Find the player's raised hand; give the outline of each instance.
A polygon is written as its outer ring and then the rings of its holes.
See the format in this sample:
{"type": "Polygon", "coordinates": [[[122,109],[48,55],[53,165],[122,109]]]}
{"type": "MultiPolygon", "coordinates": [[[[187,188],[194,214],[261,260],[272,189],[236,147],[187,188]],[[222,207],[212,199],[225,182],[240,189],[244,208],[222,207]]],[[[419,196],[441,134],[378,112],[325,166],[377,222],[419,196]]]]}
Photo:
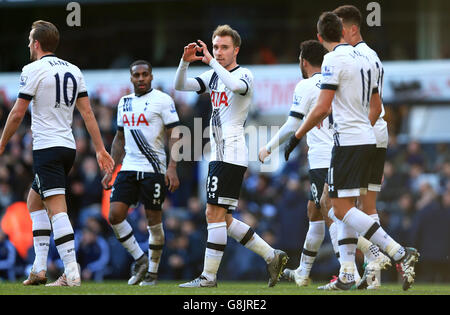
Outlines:
{"type": "Polygon", "coordinates": [[[112,173],[114,169],[114,161],[107,151],[103,149],[103,150],[98,151],[96,154],[97,161],[99,166],[101,170],[107,173],[112,173]]]}
{"type": "Polygon", "coordinates": [[[202,60],[203,56],[197,56],[196,54],[198,50],[198,45],[195,43],[189,43],[188,45],[184,47],[183,60],[187,62],[191,62],[198,61],[202,60]]]}
{"type": "Polygon", "coordinates": [[[201,61],[206,64],[209,65],[209,63],[213,58],[213,57],[209,52],[207,46],[203,41],[199,40],[197,40],[198,44],[198,51],[204,54],[201,60],[201,61]]]}

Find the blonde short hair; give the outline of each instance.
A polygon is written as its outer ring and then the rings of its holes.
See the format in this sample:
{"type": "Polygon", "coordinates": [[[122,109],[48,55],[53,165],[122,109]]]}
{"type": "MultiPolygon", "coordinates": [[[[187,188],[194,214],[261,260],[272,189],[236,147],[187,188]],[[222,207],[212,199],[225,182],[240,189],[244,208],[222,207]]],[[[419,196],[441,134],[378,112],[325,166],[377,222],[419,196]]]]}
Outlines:
{"type": "Polygon", "coordinates": [[[233,44],[236,48],[241,46],[241,38],[238,32],[229,26],[230,25],[224,24],[226,25],[219,25],[214,32],[212,36],[212,41],[217,36],[229,36],[232,38],[233,44]]]}

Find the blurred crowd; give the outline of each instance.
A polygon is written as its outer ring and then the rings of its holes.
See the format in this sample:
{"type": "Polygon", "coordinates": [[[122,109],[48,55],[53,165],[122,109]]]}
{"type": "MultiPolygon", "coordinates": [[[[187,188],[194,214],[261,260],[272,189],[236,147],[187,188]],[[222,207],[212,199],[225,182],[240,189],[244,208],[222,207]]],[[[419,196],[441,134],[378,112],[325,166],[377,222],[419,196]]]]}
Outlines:
{"type": "MultiPolygon", "coordinates": [[[[381,223],[387,232],[402,244],[416,247],[421,255],[417,269],[418,281],[450,281],[450,143],[424,144],[413,140],[405,144],[398,144],[396,131],[390,137],[382,189],[378,202],[381,223]]],[[[102,204],[105,200],[101,182],[102,175],[98,169],[92,145],[81,116],[75,111],[73,129],[77,147],[77,157],[69,178],[67,193],[69,216],[75,228],[77,257],[85,280],[125,279],[129,277],[132,259],[115,237],[108,223],[102,204]]],[[[233,215],[248,224],[272,246],[287,251],[290,257],[288,268],[297,268],[308,224],[306,212],[309,190],[306,146],[302,145],[297,149],[293,158],[275,173],[258,173],[248,170],[245,176],[238,208],[233,215]]],[[[15,225],[17,220],[28,220],[24,205],[32,180],[32,143],[30,127],[31,118],[28,113],[19,130],[11,140],[5,152],[0,158],[0,219],[2,223],[0,231],[0,279],[12,281],[24,278],[28,273],[34,258],[30,223],[15,225]],[[22,209],[20,219],[13,216],[17,208],[22,209]]],[[[202,185],[199,174],[200,162],[181,161],[178,165],[178,174],[181,184],[176,192],[168,195],[163,206],[163,218],[165,234],[165,245],[160,265],[159,280],[178,280],[195,278],[202,271],[206,234],[205,205],[198,187],[202,185]]],[[[219,272],[220,280],[267,280],[265,261],[230,238],[219,272]]],[[[339,266],[327,234],[311,273],[313,280],[326,280],[338,272],[339,266]]],[[[108,152],[116,130],[116,106],[102,104],[93,96],[91,100],[108,152]]],[[[208,124],[210,106],[208,98],[199,98],[195,107],[178,102],[177,109],[182,124],[192,128],[195,116],[203,118],[204,127],[208,124]]],[[[148,252],[148,234],[144,208],[139,205],[129,211],[128,221],[133,226],[136,238],[143,250],[148,252]]],[[[48,276],[55,279],[63,270],[54,243],[50,243],[48,276]]],[[[0,97],[0,129],[4,126],[13,101],[0,97]]],[[[398,276],[394,269],[381,274],[387,281],[396,281],[398,276]]],[[[362,257],[358,254],[358,262],[362,264],[362,257]]]]}

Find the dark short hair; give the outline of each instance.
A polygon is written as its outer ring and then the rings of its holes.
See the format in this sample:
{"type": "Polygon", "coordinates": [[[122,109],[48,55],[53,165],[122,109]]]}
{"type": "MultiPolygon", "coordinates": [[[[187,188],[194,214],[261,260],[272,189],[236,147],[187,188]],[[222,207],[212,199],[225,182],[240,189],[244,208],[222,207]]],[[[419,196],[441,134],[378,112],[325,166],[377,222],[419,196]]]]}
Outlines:
{"type": "Polygon", "coordinates": [[[55,53],[59,43],[59,32],[55,25],[49,22],[41,20],[37,20],[32,25],[32,30],[34,30],[32,37],[32,39],[38,41],[43,52],[50,52],[55,53]]]}
{"type": "Polygon", "coordinates": [[[327,52],[325,48],[319,41],[315,40],[306,40],[308,41],[304,41],[300,44],[301,56],[301,57],[309,62],[312,66],[316,67],[320,67],[322,64],[324,56],[327,52]]]}
{"type": "Polygon", "coordinates": [[[132,72],[132,68],[137,65],[147,65],[149,68],[150,72],[152,72],[152,67],[150,63],[148,61],[144,60],[137,60],[135,61],[131,64],[129,69],[131,74],[132,72]]]}
{"type": "Polygon", "coordinates": [[[323,12],[319,18],[317,25],[317,29],[320,36],[327,42],[340,42],[343,35],[342,33],[343,27],[342,23],[339,17],[335,13],[331,12],[323,12]]]}
{"type": "Polygon", "coordinates": [[[346,23],[354,24],[360,28],[362,24],[362,15],[359,9],[356,7],[352,5],[344,5],[337,8],[333,11],[338,17],[342,19],[343,23],[348,24],[346,23]]]}

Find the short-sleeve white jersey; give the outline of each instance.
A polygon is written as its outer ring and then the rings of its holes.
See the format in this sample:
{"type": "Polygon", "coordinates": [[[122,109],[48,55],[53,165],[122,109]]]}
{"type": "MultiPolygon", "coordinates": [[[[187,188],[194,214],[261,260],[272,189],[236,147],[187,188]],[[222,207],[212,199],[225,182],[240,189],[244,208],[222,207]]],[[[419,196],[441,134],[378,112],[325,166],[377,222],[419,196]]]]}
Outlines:
{"type": "Polygon", "coordinates": [[[123,160],[121,170],[128,171],[151,172],[165,174],[166,170],[165,135],[164,130],[172,128],[179,124],[179,118],[172,98],[167,94],[155,89],[152,89],[144,95],[138,96],[133,93],[122,97],[118,103],[117,116],[117,125],[120,130],[123,130],[125,139],[125,156],[123,160]]]}
{"type": "MultiPolygon", "coordinates": [[[[353,46],[360,52],[369,57],[370,62],[376,66],[376,78],[378,86],[378,89],[381,99],[383,91],[384,69],[382,64],[376,52],[372,49],[363,41],[353,46]]],[[[387,123],[383,118],[385,114],[384,106],[382,103],[382,111],[379,118],[374,126],[374,130],[377,143],[377,147],[386,148],[388,144],[388,140],[387,123]]]]}
{"type": "Polygon", "coordinates": [[[340,146],[363,145],[376,143],[374,132],[368,117],[371,96],[373,92],[378,92],[378,87],[376,77],[375,65],[372,65],[368,56],[348,44],[339,44],[332,51],[325,55],[322,65],[322,80],[321,89],[330,89],[336,91],[332,104],[334,137],[335,145],[340,146]]]}
{"type": "MultiPolygon", "coordinates": [[[[320,129],[316,127],[312,128],[307,134],[308,158],[310,169],[329,168],[331,157],[331,151],[333,146],[332,115],[330,115],[323,120],[323,125],[320,129]]],[[[309,78],[301,81],[296,85],[293,97],[293,102],[291,106],[289,115],[297,118],[304,119],[316,104],[320,91],[322,77],[320,73],[316,73],[309,78]]]]}
{"type": "Polygon", "coordinates": [[[32,100],[31,112],[32,118],[31,128],[33,141],[33,150],[37,150],[52,147],[60,146],[75,149],[76,147],[71,127],[73,118],[73,112],[77,98],[87,96],[87,92],[83,75],[78,67],[53,55],[45,55],[40,59],[29,64],[23,67],[20,80],[19,98],[23,98],[28,100],[32,100]]]}
{"type": "Polygon", "coordinates": [[[238,66],[230,71],[232,75],[246,83],[247,90],[242,93],[235,93],[227,88],[212,68],[195,78],[198,82],[201,88],[197,93],[209,93],[211,98],[212,112],[210,123],[211,161],[223,161],[229,163],[248,167],[248,151],[245,139],[244,127],[248,114],[252,98],[253,90],[253,77],[251,72],[245,68],[238,66]]]}

